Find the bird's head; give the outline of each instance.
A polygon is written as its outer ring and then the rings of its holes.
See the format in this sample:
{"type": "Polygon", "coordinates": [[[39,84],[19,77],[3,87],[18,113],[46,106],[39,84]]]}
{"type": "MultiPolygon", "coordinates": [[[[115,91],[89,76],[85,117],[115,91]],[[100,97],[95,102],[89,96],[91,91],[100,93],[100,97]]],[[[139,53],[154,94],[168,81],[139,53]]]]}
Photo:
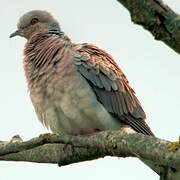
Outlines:
{"type": "Polygon", "coordinates": [[[17,36],[25,37],[27,39],[31,38],[34,34],[43,32],[47,32],[56,33],[60,32],[60,27],[58,23],[53,17],[51,14],[46,11],[38,10],[34,10],[26,13],[20,18],[18,23],[17,26],[18,29],[13,33],[10,36],[10,38],[17,36]]]}

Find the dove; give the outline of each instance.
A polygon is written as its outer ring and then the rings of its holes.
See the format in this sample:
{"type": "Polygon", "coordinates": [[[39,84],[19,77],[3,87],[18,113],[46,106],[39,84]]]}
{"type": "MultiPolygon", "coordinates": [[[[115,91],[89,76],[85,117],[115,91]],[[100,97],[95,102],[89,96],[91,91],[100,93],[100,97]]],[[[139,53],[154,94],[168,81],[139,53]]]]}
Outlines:
{"type": "MultiPolygon", "coordinates": [[[[146,115],[141,105],[123,72],[110,54],[103,50],[89,43],[74,43],[62,30],[58,22],[49,12],[41,10],[34,10],[26,13],[20,18],[15,32],[10,35],[11,38],[17,36],[24,37],[27,41],[24,50],[24,68],[31,100],[39,120],[45,126],[55,133],[63,132],[74,135],[87,135],[106,130],[119,130],[123,128],[127,129],[129,133],[140,133],[146,135],[155,136],[146,122],[146,115]]],[[[140,159],[159,174],[162,174],[162,167],[146,160],[140,159]]]]}
{"type": "Polygon", "coordinates": [[[48,12],[39,10],[34,10],[24,14],[20,19],[17,26],[18,30],[12,33],[10,37],[19,36],[26,38],[27,40],[24,51],[24,67],[31,99],[38,117],[42,124],[56,133],[63,132],[70,134],[90,134],[94,132],[106,130],[117,130],[123,127],[129,127],[132,131],[148,135],[154,135],[145,121],[146,116],[136,96],[134,91],[130,86],[126,77],[117,64],[109,54],[103,50],[91,44],[86,43],[78,44],[71,42],[70,38],[63,32],[57,20],[48,12]]]}

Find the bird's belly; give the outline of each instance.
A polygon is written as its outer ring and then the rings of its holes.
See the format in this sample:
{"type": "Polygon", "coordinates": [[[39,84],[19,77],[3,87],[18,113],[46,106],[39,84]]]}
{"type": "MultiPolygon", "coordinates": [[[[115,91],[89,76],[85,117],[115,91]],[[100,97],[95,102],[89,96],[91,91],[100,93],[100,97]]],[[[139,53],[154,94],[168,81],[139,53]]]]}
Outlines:
{"type": "Polygon", "coordinates": [[[64,132],[72,134],[79,134],[90,133],[97,130],[120,129],[120,123],[111,116],[106,110],[101,103],[98,102],[95,95],[87,82],[84,78],[80,77],[72,77],[75,79],[69,83],[68,77],[63,79],[64,82],[60,82],[61,86],[57,84],[54,88],[54,93],[53,97],[50,96],[47,100],[45,110],[46,118],[45,123],[50,127],[53,132],[64,132]]]}

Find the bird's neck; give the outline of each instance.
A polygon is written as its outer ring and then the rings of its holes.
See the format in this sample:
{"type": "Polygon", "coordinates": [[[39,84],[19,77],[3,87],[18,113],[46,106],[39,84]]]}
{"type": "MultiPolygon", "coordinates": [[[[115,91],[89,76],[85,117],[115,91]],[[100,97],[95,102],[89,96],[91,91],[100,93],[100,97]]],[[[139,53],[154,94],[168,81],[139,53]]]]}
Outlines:
{"type": "Polygon", "coordinates": [[[49,34],[53,35],[64,36],[64,33],[61,29],[58,23],[57,22],[53,22],[48,24],[48,29],[47,29],[49,34]]]}
{"type": "Polygon", "coordinates": [[[61,60],[59,57],[59,52],[61,55],[65,51],[66,47],[71,46],[71,41],[65,37],[66,36],[61,37],[57,35],[46,33],[40,33],[35,35],[29,39],[25,47],[24,52],[24,66],[26,75],[28,82],[28,84],[32,84],[34,78],[40,77],[39,73],[41,73],[41,75],[46,72],[47,67],[52,67],[52,68],[56,66],[57,62],[61,60]]]}
{"type": "Polygon", "coordinates": [[[24,53],[25,57],[29,57],[27,61],[31,61],[36,66],[39,61],[43,59],[44,60],[50,55],[52,55],[52,57],[48,59],[53,59],[54,55],[53,54],[58,52],[55,52],[56,48],[57,50],[57,51],[62,49],[66,46],[70,46],[71,44],[71,42],[69,38],[63,34],[59,35],[57,35],[51,32],[52,33],[38,33],[34,35],[30,38],[26,44],[24,51],[24,53]],[[45,56],[45,55],[48,51],[48,56],[45,56]],[[36,57],[37,55],[38,57],[38,58],[36,57]]]}
{"type": "Polygon", "coordinates": [[[63,31],[61,31],[60,27],[56,25],[54,25],[50,24],[52,25],[48,27],[48,34],[53,35],[57,35],[61,37],[65,36],[65,35],[63,31]]]}

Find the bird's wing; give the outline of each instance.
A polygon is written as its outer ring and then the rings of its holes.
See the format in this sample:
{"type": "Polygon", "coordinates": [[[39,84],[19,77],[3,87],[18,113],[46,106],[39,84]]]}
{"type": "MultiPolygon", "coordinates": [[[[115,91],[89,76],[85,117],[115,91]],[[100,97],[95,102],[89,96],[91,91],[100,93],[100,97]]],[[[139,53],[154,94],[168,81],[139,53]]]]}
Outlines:
{"type": "Polygon", "coordinates": [[[104,51],[92,45],[86,44],[76,45],[75,47],[79,55],[75,56],[74,61],[78,71],[88,82],[97,96],[98,101],[100,101],[107,110],[109,112],[113,115],[119,120],[125,124],[129,125],[137,132],[149,135],[153,135],[153,134],[148,126],[145,121],[146,116],[138,100],[135,95],[135,93],[129,85],[128,81],[123,73],[111,56],[104,51]]]}

